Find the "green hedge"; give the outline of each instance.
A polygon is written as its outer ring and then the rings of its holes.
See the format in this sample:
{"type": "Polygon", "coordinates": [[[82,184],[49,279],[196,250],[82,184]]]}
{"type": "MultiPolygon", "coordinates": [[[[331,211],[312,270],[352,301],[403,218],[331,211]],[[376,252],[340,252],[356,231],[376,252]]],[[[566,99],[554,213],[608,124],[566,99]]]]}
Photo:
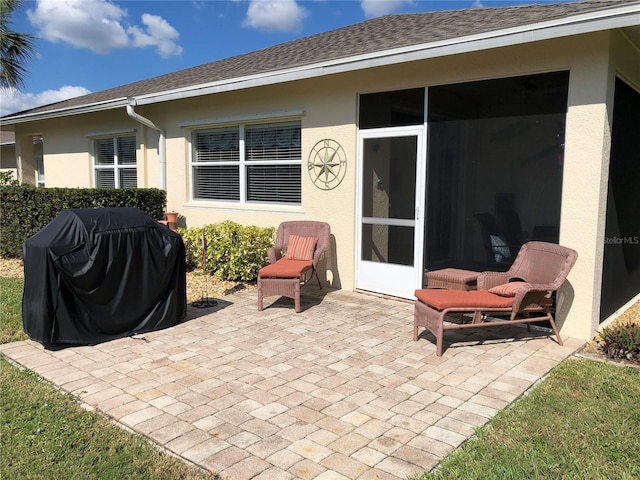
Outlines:
{"type": "Polygon", "coordinates": [[[25,185],[21,186],[0,186],[0,257],[21,258],[24,241],[54,219],[61,210],[70,208],[136,207],[155,219],[163,219],[166,203],[166,192],[158,189],[88,189],[66,188],[38,188],[25,185]]]}
{"type": "Polygon", "coordinates": [[[271,227],[243,226],[230,220],[220,223],[186,229],[179,229],[185,245],[187,268],[191,269],[202,268],[201,262],[202,254],[202,231],[204,227],[207,249],[204,270],[224,280],[235,281],[253,281],[257,279],[258,270],[268,263],[267,249],[274,245],[275,228],[271,227]]]}

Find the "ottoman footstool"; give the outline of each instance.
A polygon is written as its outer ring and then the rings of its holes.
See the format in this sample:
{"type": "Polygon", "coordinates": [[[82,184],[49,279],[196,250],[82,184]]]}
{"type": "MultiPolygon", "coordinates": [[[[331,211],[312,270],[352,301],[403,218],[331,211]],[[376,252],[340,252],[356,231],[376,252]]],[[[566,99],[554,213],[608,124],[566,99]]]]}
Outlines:
{"type": "Polygon", "coordinates": [[[426,276],[427,280],[426,288],[435,288],[459,290],[463,290],[468,291],[477,289],[477,278],[481,272],[452,268],[447,268],[443,269],[437,270],[427,272],[426,276]]]}

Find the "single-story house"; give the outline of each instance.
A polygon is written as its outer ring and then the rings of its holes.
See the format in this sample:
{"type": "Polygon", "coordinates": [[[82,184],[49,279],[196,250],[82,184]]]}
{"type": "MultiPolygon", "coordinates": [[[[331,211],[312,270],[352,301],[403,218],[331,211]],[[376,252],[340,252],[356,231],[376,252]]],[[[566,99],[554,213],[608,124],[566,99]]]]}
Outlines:
{"type": "Polygon", "coordinates": [[[506,269],[525,240],[553,241],[577,250],[580,256],[557,299],[557,319],[563,334],[588,340],[602,322],[639,297],[640,289],[640,76],[640,0],[593,0],[390,15],[252,52],[2,117],[1,129],[15,131],[18,174],[23,181],[36,184],[39,145],[46,187],[158,187],[167,190],[168,209],[180,212],[184,226],[194,227],[230,219],[247,225],[276,226],[284,220],[322,220],[331,224],[335,245],[322,266],[323,279],[332,286],[407,298],[424,285],[425,272],[447,267],[481,270],[506,269]]]}

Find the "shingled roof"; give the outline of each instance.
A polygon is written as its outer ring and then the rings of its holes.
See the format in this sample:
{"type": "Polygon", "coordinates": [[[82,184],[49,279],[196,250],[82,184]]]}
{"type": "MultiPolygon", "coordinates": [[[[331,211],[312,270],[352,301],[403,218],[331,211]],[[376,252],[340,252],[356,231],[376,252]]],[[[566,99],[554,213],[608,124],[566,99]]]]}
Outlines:
{"type": "Polygon", "coordinates": [[[589,1],[537,4],[506,7],[478,8],[420,13],[388,15],[330,31],[314,35],[233,57],[143,80],[2,117],[6,120],[16,116],[33,115],[60,110],[77,108],[130,97],[136,97],[213,83],[232,79],[258,75],[364,55],[374,55],[392,50],[446,41],[459,38],[534,24],[631,4],[640,4],[640,0],[587,0],[589,1]]]}

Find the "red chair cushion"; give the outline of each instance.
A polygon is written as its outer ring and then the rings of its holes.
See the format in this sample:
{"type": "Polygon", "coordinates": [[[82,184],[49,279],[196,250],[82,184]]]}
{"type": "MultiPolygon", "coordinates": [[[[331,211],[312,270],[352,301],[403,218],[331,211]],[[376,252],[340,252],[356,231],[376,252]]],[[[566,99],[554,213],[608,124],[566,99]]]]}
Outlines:
{"type": "Polygon", "coordinates": [[[510,308],[513,304],[514,298],[501,296],[485,291],[470,291],[454,290],[432,289],[419,289],[415,291],[415,295],[420,301],[433,308],[440,311],[449,308],[478,308],[479,311],[483,308],[510,308]]]}
{"type": "Polygon", "coordinates": [[[313,264],[311,260],[292,260],[285,257],[272,264],[266,266],[260,269],[258,273],[260,277],[285,278],[295,278],[300,277],[302,273],[312,268],[313,264]]]}

